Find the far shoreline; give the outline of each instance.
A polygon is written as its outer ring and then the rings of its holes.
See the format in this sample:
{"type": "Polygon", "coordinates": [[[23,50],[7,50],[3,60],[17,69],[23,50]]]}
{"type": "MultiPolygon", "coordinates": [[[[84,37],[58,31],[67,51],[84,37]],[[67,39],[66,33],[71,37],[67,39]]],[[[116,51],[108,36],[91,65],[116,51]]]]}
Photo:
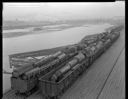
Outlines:
{"type": "MultiPolygon", "coordinates": [[[[12,32],[8,33],[2,33],[2,37],[6,39],[7,38],[11,38],[23,36],[28,35],[33,35],[43,33],[50,33],[56,31],[60,31],[68,29],[82,26],[87,27],[89,26],[87,25],[96,25],[96,23],[91,23],[77,24],[72,25],[74,24],[68,24],[68,23],[66,24],[70,26],[62,26],[55,28],[57,27],[53,28],[49,28],[43,29],[39,27],[33,27],[33,30],[28,32],[14,32],[10,33],[12,32]],[[36,30],[36,28],[39,28],[39,30],[36,30]],[[83,26],[86,25],[88,26],[83,26]]],[[[97,23],[98,24],[106,24],[106,22],[104,23],[100,22],[102,23],[97,23]]],[[[110,24],[109,22],[108,24],[110,24]]],[[[61,23],[60,25],[62,25],[61,23]]],[[[50,24],[49,26],[51,26],[50,24]]]]}

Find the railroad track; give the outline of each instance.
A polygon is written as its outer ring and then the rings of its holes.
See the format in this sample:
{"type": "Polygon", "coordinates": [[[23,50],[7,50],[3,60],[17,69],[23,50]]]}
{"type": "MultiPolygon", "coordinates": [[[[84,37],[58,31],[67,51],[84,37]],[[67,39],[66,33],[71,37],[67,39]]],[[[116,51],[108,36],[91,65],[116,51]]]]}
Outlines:
{"type": "Polygon", "coordinates": [[[26,96],[21,95],[17,94],[18,93],[14,90],[9,90],[8,92],[4,94],[2,99],[26,99],[26,96]]]}

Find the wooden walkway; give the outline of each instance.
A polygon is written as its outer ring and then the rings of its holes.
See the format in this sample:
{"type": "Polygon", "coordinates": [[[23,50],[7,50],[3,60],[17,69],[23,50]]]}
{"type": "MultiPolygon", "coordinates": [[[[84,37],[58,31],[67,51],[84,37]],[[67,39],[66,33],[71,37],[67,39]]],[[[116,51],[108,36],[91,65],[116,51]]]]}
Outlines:
{"type": "MultiPolygon", "coordinates": [[[[60,98],[61,99],[125,99],[125,32],[123,29],[119,38],[104,54],[94,62],[90,68],[80,77],[78,79],[60,98]]],[[[28,97],[27,99],[42,99],[40,92],[35,92],[35,93],[28,97]]],[[[3,98],[6,99],[11,99],[9,98],[3,98]]],[[[17,99],[19,99],[18,97],[17,99]]]]}

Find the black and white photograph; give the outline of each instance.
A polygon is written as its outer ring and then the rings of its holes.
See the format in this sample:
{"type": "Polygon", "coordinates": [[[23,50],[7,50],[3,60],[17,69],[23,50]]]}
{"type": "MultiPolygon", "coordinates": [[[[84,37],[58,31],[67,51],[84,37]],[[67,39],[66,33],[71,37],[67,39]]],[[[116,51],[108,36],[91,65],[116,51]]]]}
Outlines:
{"type": "Polygon", "coordinates": [[[3,2],[2,17],[2,73],[2,99],[126,99],[125,94],[125,27],[125,1],[115,1],[113,2],[3,2]]]}

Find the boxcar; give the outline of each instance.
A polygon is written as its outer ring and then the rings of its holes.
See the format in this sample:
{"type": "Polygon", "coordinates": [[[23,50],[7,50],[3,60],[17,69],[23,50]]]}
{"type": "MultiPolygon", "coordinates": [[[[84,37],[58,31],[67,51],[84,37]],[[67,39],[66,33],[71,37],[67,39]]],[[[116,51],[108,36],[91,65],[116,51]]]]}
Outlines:
{"type": "Polygon", "coordinates": [[[70,85],[75,81],[73,80],[76,80],[81,73],[82,75],[82,72],[84,72],[88,66],[86,65],[88,65],[87,61],[88,63],[87,59],[85,62],[85,60],[80,64],[78,64],[72,68],[73,69],[69,71],[62,77],[64,78],[62,78],[57,82],[50,81],[50,77],[55,73],[53,72],[52,72],[43,77],[39,78],[39,83],[41,92],[43,97],[48,98],[56,98],[68,89],[70,85]]]}

